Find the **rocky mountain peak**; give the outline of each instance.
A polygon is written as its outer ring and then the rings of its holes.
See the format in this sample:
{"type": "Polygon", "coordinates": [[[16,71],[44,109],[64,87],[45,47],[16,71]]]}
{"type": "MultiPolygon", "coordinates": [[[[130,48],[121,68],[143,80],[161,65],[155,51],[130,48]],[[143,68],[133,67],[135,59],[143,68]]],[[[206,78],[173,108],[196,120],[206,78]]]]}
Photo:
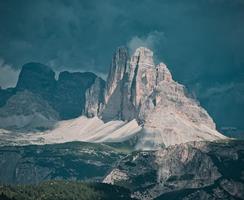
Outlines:
{"type": "Polygon", "coordinates": [[[157,74],[157,78],[156,83],[158,85],[163,81],[171,82],[173,80],[172,77],[171,73],[167,67],[164,63],[159,63],[156,67],[157,74]]]}
{"type": "Polygon", "coordinates": [[[136,49],[135,52],[132,57],[131,60],[132,64],[134,62],[147,64],[149,65],[153,65],[153,52],[149,49],[145,47],[140,47],[136,49]]]}
{"type": "MultiPolygon", "coordinates": [[[[33,113],[29,112],[30,108],[35,110],[37,106],[38,108],[34,116],[41,116],[41,117],[35,117],[35,119],[41,120],[42,110],[52,114],[53,110],[58,114],[53,117],[58,120],[63,119],[71,119],[82,115],[86,105],[91,101],[86,99],[86,92],[91,91],[92,96],[94,90],[99,91],[93,98],[97,97],[97,100],[92,102],[92,105],[102,107],[104,95],[104,81],[99,78],[94,74],[90,72],[70,72],[66,71],[60,72],[57,81],[55,78],[55,72],[48,66],[39,63],[31,62],[23,65],[16,87],[3,90],[0,90],[0,105],[1,111],[5,113],[9,117],[3,116],[10,122],[6,123],[1,119],[3,123],[0,123],[0,127],[4,127],[17,124],[20,121],[11,119],[18,118],[23,121],[23,125],[26,125],[26,128],[33,127],[33,121],[32,119],[28,125],[29,119],[33,118],[33,113]],[[33,95],[39,98],[32,98],[33,95]],[[16,101],[15,105],[12,101],[16,101]],[[23,111],[23,117],[21,114],[23,111]]],[[[35,121],[35,123],[39,123],[35,121]]]]}
{"type": "Polygon", "coordinates": [[[86,101],[85,93],[94,83],[97,77],[95,74],[88,72],[80,73],[82,72],[72,72],[64,71],[59,74],[59,77],[57,81],[57,87],[55,91],[55,95],[54,97],[55,101],[53,102],[52,103],[55,109],[58,110],[62,119],[68,119],[77,117],[81,115],[84,109],[86,101]]]}
{"type": "MultiPolygon", "coordinates": [[[[45,102],[58,113],[61,119],[68,119],[77,117],[83,114],[89,117],[99,117],[105,122],[110,122],[116,120],[121,120],[125,122],[133,121],[140,125],[140,133],[138,133],[136,148],[141,149],[152,149],[157,148],[163,144],[167,146],[191,141],[224,139],[225,137],[216,131],[215,124],[212,119],[196,100],[189,97],[186,93],[184,86],[173,80],[170,71],[164,63],[154,64],[153,55],[152,51],[144,47],[137,48],[135,52],[130,58],[127,48],[121,46],[115,53],[112,59],[110,71],[106,83],[102,79],[91,73],[76,73],[64,72],[60,73],[58,80],[55,80],[53,71],[47,66],[37,63],[30,63],[23,66],[17,86],[14,90],[18,92],[29,91],[31,94],[40,96],[40,102],[45,102]]],[[[11,104],[6,101],[5,113],[11,110],[13,116],[20,114],[13,111],[11,104]]],[[[31,96],[23,93],[23,95],[17,95],[21,100],[23,96],[31,96]]],[[[128,135],[133,135],[130,130],[128,123],[128,135]]],[[[41,107],[45,103],[39,103],[37,108],[41,107]]],[[[22,104],[23,110],[26,104],[22,104]]],[[[32,118],[32,113],[28,114],[32,118]]]]}
{"type": "Polygon", "coordinates": [[[31,62],[24,65],[23,66],[21,71],[19,77],[16,88],[18,91],[21,90],[28,90],[34,93],[37,93],[42,95],[46,97],[47,99],[51,92],[52,93],[56,83],[54,71],[49,67],[40,63],[31,62]]]}
{"type": "Polygon", "coordinates": [[[143,106],[146,100],[150,95],[153,91],[155,85],[156,79],[156,69],[153,60],[153,54],[151,50],[144,48],[138,48],[132,58],[131,63],[131,69],[134,69],[133,77],[131,87],[131,96],[132,102],[136,109],[139,109],[139,107],[143,106]],[[136,54],[138,54],[138,62],[134,64],[134,59],[136,54]]]}
{"type": "Polygon", "coordinates": [[[109,73],[107,80],[106,88],[105,101],[107,102],[111,95],[114,91],[117,85],[122,79],[126,70],[127,62],[129,56],[128,53],[128,49],[125,47],[119,47],[114,54],[113,58],[112,59],[111,65],[109,73]]]}
{"type": "Polygon", "coordinates": [[[94,82],[89,89],[87,89],[85,94],[86,100],[85,105],[84,114],[89,117],[94,117],[100,115],[100,113],[102,110],[104,102],[104,95],[105,85],[105,81],[99,77],[97,77],[94,82]]]}
{"type": "Polygon", "coordinates": [[[190,141],[203,140],[210,140],[226,138],[215,130],[215,124],[212,119],[204,109],[193,99],[189,98],[185,91],[184,86],[173,80],[170,70],[164,63],[160,63],[156,66],[153,59],[153,52],[145,47],[139,47],[129,59],[128,54],[121,54],[121,50],[117,51],[112,62],[107,84],[107,95],[103,111],[101,113],[101,118],[105,121],[115,120],[117,119],[127,121],[134,119],[143,127],[138,144],[138,148],[154,148],[162,144],[169,145],[190,141]]]}

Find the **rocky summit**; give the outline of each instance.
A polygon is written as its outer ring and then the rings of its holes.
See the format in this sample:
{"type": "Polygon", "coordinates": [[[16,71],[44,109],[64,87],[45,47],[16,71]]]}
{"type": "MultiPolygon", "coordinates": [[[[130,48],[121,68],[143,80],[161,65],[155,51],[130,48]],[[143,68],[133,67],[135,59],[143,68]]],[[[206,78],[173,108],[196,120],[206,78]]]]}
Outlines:
{"type": "Polygon", "coordinates": [[[129,55],[127,49],[122,47],[118,49],[113,58],[109,75],[107,81],[105,96],[105,103],[103,111],[99,114],[104,121],[117,120],[129,121],[135,119],[143,128],[140,133],[137,148],[154,148],[163,144],[166,146],[191,141],[208,140],[223,139],[226,137],[216,131],[216,126],[212,119],[205,110],[201,107],[197,101],[189,96],[184,86],[173,80],[170,71],[164,63],[154,64],[153,53],[150,49],[143,47],[138,48],[131,57],[129,55]]]}
{"type": "Polygon", "coordinates": [[[16,87],[7,89],[0,89],[0,120],[1,118],[0,128],[18,128],[23,127],[29,130],[38,128],[45,129],[54,125],[56,121],[60,120],[76,118],[85,113],[89,116],[94,112],[90,110],[91,105],[99,107],[103,102],[103,95],[100,97],[103,92],[105,85],[105,81],[90,72],[72,72],[64,71],[59,73],[57,80],[55,78],[55,72],[48,66],[38,63],[31,62],[23,65],[16,87]],[[44,105],[41,110],[35,107],[38,106],[44,105]],[[95,101],[90,98],[97,98],[95,101]],[[89,98],[88,92],[92,96],[89,98]],[[44,116],[43,113],[47,113],[44,116]],[[96,93],[94,97],[94,92],[96,93]]]}
{"type": "MultiPolygon", "coordinates": [[[[166,146],[193,141],[211,141],[227,138],[218,132],[214,122],[205,109],[202,108],[197,100],[190,97],[184,86],[174,80],[169,69],[165,64],[161,62],[157,64],[154,61],[153,53],[150,49],[143,47],[139,47],[131,56],[126,47],[119,47],[115,53],[112,59],[110,70],[106,82],[102,79],[94,74],[89,72],[82,73],[78,72],[61,72],[56,81],[54,71],[47,66],[37,63],[29,63],[23,66],[16,88],[7,91],[1,90],[4,98],[0,115],[1,119],[0,128],[9,129],[13,130],[14,127],[24,129],[28,128],[28,132],[35,128],[39,130],[46,129],[52,129],[52,131],[35,133],[34,139],[39,136],[44,143],[49,143],[54,141],[48,136],[61,131],[62,135],[55,135],[57,141],[71,141],[64,134],[68,133],[74,140],[94,142],[102,141],[111,142],[120,142],[126,140],[132,140],[136,149],[156,149],[163,145],[166,146]],[[79,124],[80,129],[71,124],[79,124]],[[58,120],[70,120],[59,123],[58,120]],[[61,129],[60,127],[65,127],[65,133],[61,129]],[[84,120],[81,115],[90,119],[84,120]],[[94,127],[94,121],[98,123],[94,127]]],[[[7,135],[4,130],[0,130],[0,134],[7,135]]],[[[27,135],[30,140],[34,137],[27,135]]]]}
{"type": "MultiPolygon", "coordinates": [[[[126,48],[120,46],[113,56],[109,73],[106,82],[101,78],[90,72],[61,72],[56,80],[54,70],[47,66],[37,63],[31,63],[24,65],[20,74],[17,86],[6,90],[0,89],[1,98],[0,102],[0,184],[37,184],[37,188],[42,186],[41,182],[50,180],[63,179],[70,181],[98,182],[112,192],[114,188],[122,199],[152,200],[165,200],[172,199],[183,200],[208,199],[213,200],[222,199],[239,200],[244,198],[244,162],[244,145],[243,141],[232,140],[219,133],[214,122],[205,109],[201,107],[198,101],[190,96],[183,85],[175,81],[169,69],[163,62],[155,63],[152,50],[144,47],[137,48],[131,56],[126,48]]],[[[2,193],[0,197],[8,197],[16,199],[23,190],[17,186],[0,186],[2,193]]],[[[61,183],[56,186],[66,193],[67,184],[61,183]]],[[[29,193],[31,199],[36,199],[29,193]]],[[[110,199],[117,199],[112,195],[110,199]]]]}

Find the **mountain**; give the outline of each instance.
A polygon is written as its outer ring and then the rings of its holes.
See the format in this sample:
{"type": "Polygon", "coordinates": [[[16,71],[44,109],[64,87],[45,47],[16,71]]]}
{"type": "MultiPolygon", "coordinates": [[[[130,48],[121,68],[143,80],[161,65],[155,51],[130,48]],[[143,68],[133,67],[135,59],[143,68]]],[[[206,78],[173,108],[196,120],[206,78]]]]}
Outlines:
{"type": "Polygon", "coordinates": [[[121,186],[130,189],[133,197],[144,200],[149,199],[159,199],[163,200],[170,199],[193,199],[243,199],[244,195],[244,145],[244,141],[223,141],[221,142],[193,142],[171,146],[166,148],[162,148],[155,151],[145,151],[135,152],[123,158],[111,172],[106,177],[103,182],[121,186]]]}
{"type": "Polygon", "coordinates": [[[103,108],[105,100],[104,91],[105,93],[105,81],[99,77],[97,77],[94,82],[92,86],[86,90],[85,95],[85,106],[83,114],[87,116],[88,117],[94,117],[99,115],[103,108]]]}
{"type": "MultiPolygon", "coordinates": [[[[55,72],[48,66],[38,63],[27,63],[22,67],[16,87],[14,88],[3,90],[2,88],[0,91],[1,98],[0,103],[0,117],[4,118],[0,124],[0,128],[11,128],[15,127],[19,128],[19,125],[28,129],[40,128],[44,129],[52,127],[56,121],[64,119],[71,119],[79,116],[83,113],[92,112],[87,110],[88,104],[86,96],[87,89],[94,90],[95,94],[99,90],[102,94],[106,83],[94,74],[89,72],[82,73],[78,72],[73,72],[73,73],[65,71],[60,73],[57,80],[55,78],[55,72]],[[48,126],[42,121],[47,119],[50,122],[48,126]],[[51,116],[43,115],[44,111],[46,113],[52,112],[51,116]],[[34,121],[32,120],[33,116],[35,112],[34,121]],[[43,108],[33,108],[38,106],[43,108]],[[55,111],[55,117],[53,114],[55,111]],[[14,109],[18,107],[18,109],[14,109]]],[[[91,103],[94,107],[96,103],[99,107],[103,102],[103,97],[99,97],[96,101],[91,103]]]]}
{"type": "MultiPolygon", "coordinates": [[[[127,48],[119,47],[115,53],[112,59],[110,71],[106,82],[92,73],[87,72],[83,73],[76,72],[72,73],[68,72],[61,72],[57,80],[55,80],[55,73],[47,66],[37,63],[29,63],[23,66],[15,91],[15,102],[11,104],[11,98],[8,99],[4,107],[0,108],[5,112],[2,128],[14,127],[14,123],[19,123],[23,120],[22,126],[29,129],[33,128],[52,129],[36,135],[46,143],[53,141],[65,142],[73,140],[95,142],[124,142],[125,138],[128,140],[138,141],[135,144],[135,149],[156,149],[162,145],[166,146],[183,143],[191,141],[209,141],[223,139],[227,138],[219,133],[216,128],[214,121],[195,99],[191,98],[188,94],[184,86],[174,81],[168,67],[163,63],[155,64],[152,51],[144,47],[138,48],[131,57],[128,52],[127,48]],[[29,103],[42,108],[35,109],[35,120],[26,120],[33,118],[26,105],[25,101],[29,103]],[[38,97],[38,104],[36,99],[28,97],[24,98],[25,90],[38,97]],[[11,110],[9,104],[13,107],[19,106],[22,113],[24,113],[24,117],[14,109],[11,110]],[[76,118],[72,121],[56,123],[54,121],[76,118]],[[91,129],[82,127],[89,127],[89,123],[96,125],[91,129]],[[90,118],[89,120],[84,120],[80,115],[90,118]],[[97,120],[99,126],[93,122],[97,120]],[[23,101],[18,100],[19,95],[23,101]],[[98,122],[99,117],[103,122],[98,122]],[[5,123],[6,120],[12,123],[5,123]],[[76,125],[66,125],[75,123],[76,125]],[[78,132],[76,127],[80,127],[78,132]],[[64,134],[69,134],[69,138],[64,134]],[[19,122],[16,118],[20,118],[19,122]]],[[[30,144],[34,136],[28,135],[30,144]]],[[[0,131],[2,134],[7,132],[0,131]]]]}
{"type": "MultiPolygon", "coordinates": [[[[78,72],[73,72],[73,73],[65,71],[60,73],[57,80],[55,80],[55,74],[53,70],[47,66],[43,65],[39,63],[28,63],[23,66],[21,71],[19,77],[16,88],[17,91],[27,90],[39,95],[44,99],[48,101],[51,106],[59,113],[61,119],[69,119],[74,118],[80,116],[85,109],[86,99],[86,90],[92,86],[95,82],[98,77],[94,74],[89,72],[82,73],[78,72]]],[[[100,79],[101,85],[98,85],[102,87],[106,83],[101,79],[100,79]]],[[[99,88],[99,90],[103,91],[103,88],[99,88]]]]}
{"type": "Polygon", "coordinates": [[[119,120],[129,121],[135,119],[143,127],[140,136],[137,148],[155,148],[163,144],[167,146],[169,145],[182,143],[190,141],[224,139],[225,137],[216,131],[215,124],[212,119],[204,109],[199,104],[196,100],[189,97],[183,85],[180,84],[173,80],[170,71],[164,63],[155,64],[153,58],[153,52],[147,48],[141,47],[137,49],[133,55],[129,58],[126,48],[123,47],[118,49],[113,58],[109,75],[107,81],[105,96],[105,105],[103,110],[100,115],[104,121],[119,120]]]}
{"type": "Polygon", "coordinates": [[[35,94],[37,94],[46,100],[49,101],[51,100],[53,92],[54,92],[56,85],[55,74],[53,70],[47,66],[39,63],[28,63],[24,65],[23,66],[21,72],[20,72],[18,81],[16,87],[16,91],[22,91],[27,90],[35,94]]]}
{"type": "MultiPolygon", "coordinates": [[[[123,153],[118,149],[107,145],[81,142],[75,142],[62,144],[40,145],[16,146],[10,146],[0,147],[0,183],[5,185],[0,187],[0,193],[8,195],[13,193],[19,197],[19,192],[32,187],[37,187],[34,191],[38,191],[42,184],[47,184],[51,183],[55,184],[56,191],[66,191],[67,196],[69,192],[69,184],[73,184],[73,188],[79,185],[81,180],[88,182],[93,181],[103,182],[114,186],[104,185],[112,192],[116,185],[121,187],[116,189],[120,195],[125,195],[124,192],[132,198],[145,200],[156,199],[164,200],[169,199],[179,200],[208,199],[214,200],[219,199],[225,199],[238,200],[243,199],[244,189],[243,164],[244,166],[244,141],[227,140],[212,142],[191,142],[164,147],[153,151],[135,151],[127,154],[123,153]],[[45,183],[41,182],[55,179],[73,180],[70,182],[58,182],[52,181],[45,183]],[[14,186],[12,185],[28,184],[30,186],[14,186]],[[6,184],[13,184],[7,187],[6,184]]],[[[86,195],[85,191],[79,189],[79,195],[86,195]]],[[[51,190],[46,189],[42,192],[47,192],[51,190]]],[[[27,194],[35,195],[31,191],[27,194]]]]}
{"type": "MultiPolygon", "coordinates": [[[[112,59],[111,67],[106,82],[92,73],[61,72],[56,80],[54,71],[47,66],[39,63],[29,63],[23,66],[16,88],[0,91],[3,97],[0,102],[0,184],[32,184],[37,186],[0,186],[0,198],[10,199],[28,193],[26,198],[35,199],[44,188],[47,195],[54,190],[55,194],[63,196],[63,191],[68,197],[70,188],[79,188],[88,187],[87,191],[95,195],[96,191],[100,193],[93,199],[103,199],[103,191],[111,194],[113,198],[131,199],[202,199],[243,199],[244,193],[244,142],[228,138],[218,132],[214,122],[205,109],[201,107],[198,101],[190,96],[184,86],[174,80],[168,67],[162,62],[155,64],[152,51],[144,47],[139,47],[131,56],[126,48],[122,47],[117,49],[112,59]],[[107,184],[97,184],[95,188],[78,181],[93,182],[103,182],[107,184]],[[43,182],[55,179],[70,180],[75,182],[43,182]]],[[[86,192],[81,190],[77,194],[75,189],[74,195],[90,196],[86,192]]]]}
{"type": "Polygon", "coordinates": [[[19,75],[18,81],[16,87],[3,90],[0,90],[1,99],[0,108],[0,128],[2,128],[26,132],[32,130],[32,131],[36,129],[39,130],[52,128],[55,123],[60,119],[59,113],[51,106],[52,96],[54,93],[56,86],[55,73],[48,66],[38,63],[28,63],[23,65],[22,69],[19,75]]]}
{"type": "MultiPolygon", "coordinates": [[[[83,73],[77,72],[73,72],[73,73],[65,71],[60,73],[57,82],[57,87],[54,95],[54,99],[51,103],[56,110],[60,113],[61,119],[71,119],[80,116],[85,109],[86,101],[86,91],[95,84],[97,84],[96,81],[98,78],[95,74],[88,72],[83,73]]],[[[101,79],[101,78],[98,79],[102,82],[98,89],[102,91],[103,84],[106,82],[101,79]]]]}

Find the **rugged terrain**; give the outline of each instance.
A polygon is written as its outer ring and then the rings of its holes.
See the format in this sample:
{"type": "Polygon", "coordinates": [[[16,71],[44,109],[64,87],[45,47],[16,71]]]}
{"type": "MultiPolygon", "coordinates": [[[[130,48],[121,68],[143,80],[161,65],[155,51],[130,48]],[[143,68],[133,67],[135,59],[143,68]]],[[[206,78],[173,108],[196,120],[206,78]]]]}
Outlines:
{"type": "Polygon", "coordinates": [[[106,82],[92,73],[77,73],[61,72],[55,81],[55,73],[47,66],[37,63],[30,63],[23,66],[17,85],[13,90],[15,94],[9,97],[6,90],[4,97],[8,98],[4,106],[0,108],[0,123],[2,139],[6,138],[7,145],[10,137],[16,145],[19,140],[26,144],[33,143],[40,138],[43,143],[53,143],[73,141],[106,142],[120,142],[137,138],[135,149],[156,149],[163,145],[167,146],[192,141],[211,141],[227,138],[216,130],[216,125],[205,109],[202,108],[196,100],[189,96],[184,86],[174,81],[168,67],[163,63],[155,64],[152,50],[140,46],[130,57],[127,48],[121,47],[114,53],[109,74],[106,82]],[[63,119],[70,119],[70,121],[59,121],[63,119]],[[83,120],[87,116],[90,120],[83,120]],[[85,117],[77,117],[81,115],[85,117]]]}
{"type": "MultiPolygon", "coordinates": [[[[20,184],[39,184],[44,181],[56,179],[80,181],[97,181],[115,185],[105,186],[107,191],[111,189],[115,195],[121,191],[125,191],[125,198],[150,199],[244,199],[244,142],[228,138],[217,131],[215,123],[206,110],[186,91],[185,87],[174,80],[168,67],[162,62],[156,64],[151,50],[141,46],[130,56],[126,48],[122,47],[117,49],[112,59],[110,71],[106,82],[92,73],[79,73],[61,72],[56,80],[54,70],[39,63],[29,63],[23,66],[16,88],[0,89],[0,183],[13,185],[20,184]],[[121,190],[117,186],[127,188],[121,190]]],[[[1,187],[6,198],[14,198],[22,191],[29,188],[1,187]]],[[[117,197],[123,198],[123,193],[117,197]]],[[[42,184],[36,187],[42,188],[42,184]]]]}
{"type": "Polygon", "coordinates": [[[145,151],[135,152],[123,158],[104,180],[104,182],[122,186],[131,190],[133,196],[142,199],[229,199],[244,199],[244,141],[219,141],[217,142],[191,142],[178,145],[174,145],[167,148],[162,148],[156,151],[145,151]]]}
{"type": "Polygon", "coordinates": [[[0,148],[0,183],[5,184],[36,184],[46,180],[55,179],[84,180],[88,181],[89,180],[97,181],[102,179],[119,159],[121,159],[124,154],[117,151],[115,149],[103,144],[96,144],[76,142],[61,144],[53,145],[42,145],[18,146],[6,146],[0,148]]]}
{"type": "Polygon", "coordinates": [[[27,63],[22,67],[16,87],[14,88],[4,90],[0,89],[0,127],[7,129],[22,129],[22,131],[49,129],[52,128],[56,121],[67,119],[71,119],[79,116],[83,113],[88,113],[86,98],[87,92],[95,87],[99,87],[97,95],[97,101],[92,102],[93,107],[98,106],[104,101],[102,97],[98,96],[103,92],[105,85],[105,81],[98,77],[94,74],[89,72],[79,73],[81,72],[70,72],[64,71],[59,74],[57,80],[55,78],[55,72],[48,66],[38,63],[27,63]]]}
{"type": "Polygon", "coordinates": [[[100,115],[104,121],[108,121],[116,119],[125,120],[129,121],[135,118],[142,127],[137,147],[139,149],[152,149],[163,144],[167,146],[174,144],[178,144],[190,141],[224,139],[225,137],[216,131],[215,123],[205,110],[201,107],[197,101],[189,96],[184,87],[184,86],[174,81],[168,67],[163,63],[155,64],[152,51],[144,47],[139,47],[130,58],[125,48],[119,48],[114,56],[107,82],[105,97],[105,105],[103,110],[100,115]]]}

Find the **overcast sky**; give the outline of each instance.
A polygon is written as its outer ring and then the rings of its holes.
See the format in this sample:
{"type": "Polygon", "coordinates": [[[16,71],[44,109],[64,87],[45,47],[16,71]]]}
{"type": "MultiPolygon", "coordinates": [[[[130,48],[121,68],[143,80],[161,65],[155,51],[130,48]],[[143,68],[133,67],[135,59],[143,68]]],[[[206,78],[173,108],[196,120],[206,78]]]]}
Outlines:
{"type": "MultiPolygon", "coordinates": [[[[109,1],[95,0],[27,0],[23,1],[15,0],[0,0],[0,42],[1,46],[0,51],[1,69],[10,66],[14,69],[20,69],[23,64],[32,61],[40,62],[51,65],[54,69],[59,71],[64,69],[81,70],[90,70],[103,74],[107,73],[112,54],[118,45],[127,45],[132,49],[142,45],[147,46],[153,49],[158,59],[167,63],[179,81],[187,82],[206,76],[212,76],[219,79],[233,79],[236,74],[243,76],[244,54],[244,1],[240,0],[153,0],[113,0],[109,1]]],[[[8,85],[12,81],[7,81],[5,75],[12,68],[2,69],[0,77],[2,86],[8,85]]],[[[12,79],[14,72],[10,71],[9,75],[12,79]]]]}
{"type": "Polygon", "coordinates": [[[18,74],[23,64],[33,61],[50,65],[55,70],[90,71],[95,72],[101,76],[106,77],[114,50],[119,46],[126,45],[132,51],[139,46],[147,46],[153,50],[157,61],[164,61],[169,67],[175,79],[195,89],[203,100],[211,95],[227,91],[231,88],[241,87],[243,90],[244,67],[244,0],[135,0],[23,0],[0,0],[0,85],[4,88],[15,85],[18,74]]]}

